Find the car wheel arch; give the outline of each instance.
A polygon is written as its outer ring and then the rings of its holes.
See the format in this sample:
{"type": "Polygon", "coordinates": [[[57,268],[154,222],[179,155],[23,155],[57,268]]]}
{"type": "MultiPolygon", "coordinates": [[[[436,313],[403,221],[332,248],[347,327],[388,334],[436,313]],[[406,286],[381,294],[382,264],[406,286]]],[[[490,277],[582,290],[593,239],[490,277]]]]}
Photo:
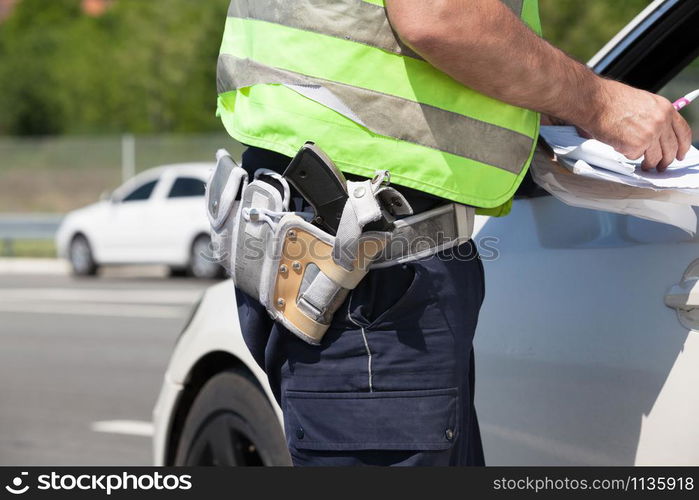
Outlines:
{"type": "Polygon", "coordinates": [[[211,234],[207,232],[203,231],[197,231],[192,238],[190,238],[189,250],[190,254],[194,250],[194,246],[196,242],[199,238],[204,237],[211,238],[211,234]]]}
{"type": "MultiPolygon", "coordinates": [[[[211,233],[199,230],[194,235],[190,240],[188,252],[188,256],[187,273],[193,276],[198,277],[194,271],[195,251],[195,246],[200,239],[205,238],[209,240],[209,246],[207,250],[208,255],[207,258],[211,258],[211,233]]],[[[215,279],[225,277],[225,271],[220,264],[215,264],[216,269],[212,272],[211,276],[207,275],[206,278],[215,279]]]]}
{"type": "Polygon", "coordinates": [[[73,242],[76,238],[80,237],[85,238],[88,242],[89,244],[90,240],[90,239],[84,230],[80,229],[77,229],[72,232],[70,237],[68,240],[69,244],[73,242]]]}
{"type": "Polygon", "coordinates": [[[68,239],[68,249],[70,246],[77,238],[81,237],[85,239],[90,247],[94,258],[95,251],[92,237],[87,234],[89,233],[82,228],[80,229],[76,229],[72,231],[71,235],[68,239]]]}
{"type": "Polygon", "coordinates": [[[177,448],[187,418],[197,396],[206,383],[221,372],[232,370],[249,379],[264,393],[264,389],[251,370],[240,358],[228,352],[222,351],[214,351],[206,354],[197,360],[187,375],[183,390],[176,403],[168,427],[169,431],[165,453],[165,466],[174,466],[177,448]]]}

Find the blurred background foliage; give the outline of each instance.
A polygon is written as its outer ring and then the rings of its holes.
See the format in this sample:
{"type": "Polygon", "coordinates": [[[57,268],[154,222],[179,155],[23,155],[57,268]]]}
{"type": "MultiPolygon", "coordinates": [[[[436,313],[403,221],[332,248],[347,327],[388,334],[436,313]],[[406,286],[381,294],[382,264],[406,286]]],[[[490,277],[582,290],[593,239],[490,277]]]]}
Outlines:
{"type": "Polygon", "coordinates": [[[571,55],[582,61],[587,61],[601,48],[622,28],[647,6],[651,3],[651,0],[540,0],[540,7],[544,32],[544,37],[571,55]]]}
{"type": "Polygon", "coordinates": [[[94,17],[83,14],[80,0],[21,0],[0,27],[0,133],[18,135],[73,134],[122,132],[143,133],[170,132],[196,132],[220,130],[214,115],[215,101],[215,67],[228,0],[169,0],[163,1],[117,0],[100,16],[94,17]]]}
{"type": "MultiPolygon", "coordinates": [[[[20,0],[0,29],[0,134],[13,135],[98,134],[128,132],[138,134],[222,131],[214,115],[216,59],[229,0],[116,0],[101,16],[84,15],[80,0],[20,0]]],[[[545,36],[575,57],[586,60],[639,11],[648,4],[649,0],[540,0],[545,36]]]]}

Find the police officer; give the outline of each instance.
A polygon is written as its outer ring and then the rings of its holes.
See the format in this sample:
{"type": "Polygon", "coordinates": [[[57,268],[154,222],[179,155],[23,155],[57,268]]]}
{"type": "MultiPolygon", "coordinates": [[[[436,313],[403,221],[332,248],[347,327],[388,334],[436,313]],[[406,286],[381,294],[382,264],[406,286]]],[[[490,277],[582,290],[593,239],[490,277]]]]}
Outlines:
{"type": "MultiPolygon", "coordinates": [[[[218,111],[229,134],[248,146],[242,165],[251,171],[261,167],[282,171],[302,143],[311,140],[320,146],[349,177],[365,177],[385,168],[417,213],[451,201],[471,206],[480,214],[504,216],[533,156],[541,114],[575,125],[633,159],[645,155],[644,168],[663,170],[676,158],[682,159],[690,146],[691,129],[666,99],[598,76],[541,39],[537,0],[233,0],[230,7],[218,66],[218,111]]],[[[472,343],[484,291],[483,268],[472,241],[454,249],[403,265],[371,270],[341,305],[319,347],[307,344],[271,320],[255,300],[238,291],[239,317],[247,345],[266,373],[282,410],[290,453],[295,465],[482,465],[484,460],[474,403],[474,363],[472,343]]]]}

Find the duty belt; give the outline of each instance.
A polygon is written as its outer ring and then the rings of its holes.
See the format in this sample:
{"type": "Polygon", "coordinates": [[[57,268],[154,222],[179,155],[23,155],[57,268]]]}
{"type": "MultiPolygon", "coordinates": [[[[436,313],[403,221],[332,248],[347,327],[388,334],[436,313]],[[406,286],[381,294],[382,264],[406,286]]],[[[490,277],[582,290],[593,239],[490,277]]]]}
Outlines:
{"type": "Polygon", "coordinates": [[[374,179],[357,182],[346,182],[347,198],[338,219],[336,235],[328,231],[331,226],[326,220],[325,229],[314,223],[319,214],[289,211],[290,190],[287,180],[277,173],[264,169],[256,170],[253,181],[249,182],[246,171],[235,163],[227,152],[222,150],[217,154],[218,162],[207,186],[207,205],[215,257],[228,271],[237,287],[262,303],[272,317],[301,339],[312,344],[319,344],[330,324],[335,311],[371,268],[386,267],[427,257],[468,241],[473,231],[474,208],[452,202],[413,216],[408,200],[386,182],[387,173],[381,171],[374,179]]]}

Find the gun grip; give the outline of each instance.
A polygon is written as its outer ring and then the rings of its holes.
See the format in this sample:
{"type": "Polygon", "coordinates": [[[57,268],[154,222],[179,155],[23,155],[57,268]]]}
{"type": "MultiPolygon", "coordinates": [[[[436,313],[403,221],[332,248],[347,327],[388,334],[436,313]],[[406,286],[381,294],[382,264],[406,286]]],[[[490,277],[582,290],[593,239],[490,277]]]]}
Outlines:
{"type": "Polygon", "coordinates": [[[314,224],[334,235],[337,231],[338,226],[348,195],[346,189],[346,181],[343,174],[323,152],[320,148],[309,142],[302,147],[286,169],[283,175],[313,208],[315,215],[314,224]]]}

